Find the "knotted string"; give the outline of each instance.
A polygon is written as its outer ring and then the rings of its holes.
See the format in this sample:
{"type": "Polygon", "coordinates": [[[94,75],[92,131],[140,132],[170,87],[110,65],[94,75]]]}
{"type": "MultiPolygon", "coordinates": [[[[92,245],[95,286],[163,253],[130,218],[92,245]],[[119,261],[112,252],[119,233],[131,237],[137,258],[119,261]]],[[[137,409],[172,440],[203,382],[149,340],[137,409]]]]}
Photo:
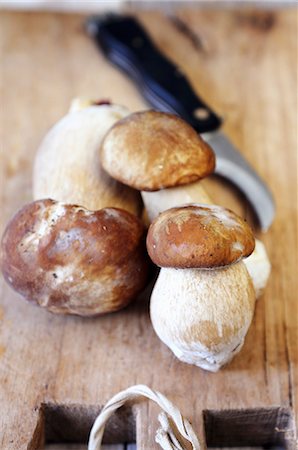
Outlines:
{"type": "Polygon", "coordinates": [[[148,398],[154,401],[160,406],[163,411],[159,416],[160,426],[156,432],[155,440],[163,450],[185,450],[181,443],[181,438],[183,438],[192,445],[192,450],[201,450],[201,446],[197,437],[190,423],[182,416],[180,412],[164,395],[157,391],[155,391],[144,385],[135,385],[117,394],[108,401],[95,421],[91,430],[88,445],[88,450],[100,450],[105,427],[106,423],[114,412],[121,407],[128,401],[134,401],[142,397],[148,398]]]}

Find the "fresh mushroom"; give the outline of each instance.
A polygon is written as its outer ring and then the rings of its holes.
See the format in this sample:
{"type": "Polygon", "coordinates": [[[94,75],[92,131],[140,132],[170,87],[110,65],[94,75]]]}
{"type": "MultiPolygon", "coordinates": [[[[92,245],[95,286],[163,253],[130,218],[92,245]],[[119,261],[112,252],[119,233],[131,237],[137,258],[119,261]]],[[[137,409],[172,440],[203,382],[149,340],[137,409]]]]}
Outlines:
{"type": "Polygon", "coordinates": [[[2,239],[1,250],[1,265],[3,274],[7,282],[19,293],[28,300],[36,303],[54,313],[75,314],[86,316],[102,314],[118,310],[128,304],[142,289],[146,283],[148,262],[146,256],[143,225],[137,217],[126,211],[114,208],[107,208],[94,212],[79,206],[65,204],[48,199],[36,201],[25,206],[14,216],[8,225],[2,239]]]}
{"type": "Polygon", "coordinates": [[[213,172],[215,164],[215,156],[208,144],[203,141],[192,127],[175,115],[154,111],[144,111],[131,114],[117,122],[109,131],[102,142],[101,149],[101,164],[108,174],[117,180],[141,192],[150,222],[154,219],[159,212],[181,203],[190,202],[195,190],[198,203],[211,203],[210,199],[199,180],[213,172]]]}
{"type": "Polygon", "coordinates": [[[192,204],[168,210],[160,214],[150,227],[147,238],[147,247],[149,255],[154,263],[162,267],[151,297],[150,312],[153,326],[158,336],[174,353],[180,360],[214,372],[240,351],[253,316],[255,303],[255,292],[249,275],[245,266],[241,260],[254,250],[254,238],[251,229],[240,217],[223,207],[192,204]]]}
{"type": "Polygon", "coordinates": [[[101,104],[85,107],[89,102],[77,102],[72,107],[70,112],[51,128],[43,140],[36,154],[33,175],[33,199],[51,198],[65,203],[82,205],[90,210],[98,210],[105,207],[116,207],[124,209],[137,215],[141,214],[142,205],[139,193],[132,189],[119,183],[110,177],[101,167],[99,157],[100,144],[105,134],[114,123],[129,114],[128,109],[117,105],[101,104]]]}
{"type": "MultiPolygon", "coordinates": [[[[102,143],[101,152],[101,158],[104,169],[113,177],[121,182],[141,191],[150,223],[162,212],[173,207],[188,203],[196,203],[213,204],[214,202],[210,197],[203,186],[202,178],[213,172],[215,161],[212,150],[198,135],[190,126],[176,116],[169,114],[153,111],[148,111],[132,114],[116,123],[107,134],[102,143]]],[[[270,273],[270,262],[265,248],[261,241],[257,240],[258,255],[254,251],[250,257],[246,259],[245,263],[253,281],[257,296],[261,295],[267,283],[270,273]]]]}

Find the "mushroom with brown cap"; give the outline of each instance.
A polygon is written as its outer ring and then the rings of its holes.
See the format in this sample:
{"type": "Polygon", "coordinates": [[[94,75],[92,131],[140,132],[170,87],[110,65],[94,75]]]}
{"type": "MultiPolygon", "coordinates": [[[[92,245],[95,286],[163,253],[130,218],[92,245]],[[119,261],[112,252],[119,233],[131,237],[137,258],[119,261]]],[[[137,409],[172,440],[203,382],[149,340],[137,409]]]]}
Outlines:
{"type": "Polygon", "coordinates": [[[214,372],[229,361],[242,347],[254,313],[255,293],[250,277],[245,266],[241,260],[254,250],[254,237],[250,228],[242,219],[232,212],[219,206],[192,204],[164,211],[151,225],[147,237],[147,248],[150,257],[161,269],[151,297],[150,312],[153,326],[158,336],[174,353],[180,360],[214,372]]]}
{"type": "Polygon", "coordinates": [[[116,122],[107,133],[101,145],[101,164],[110,176],[127,185],[141,191],[149,219],[151,222],[160,211],[182,202],[188,202],[193,190],[197,191],[197,201],[203,203],[210,203],[211,200],[199,181],[214,171],[215,163],[215,156],[210,146],[202,140],[196,131],[178,116],[166,113],[154,111],[145,111],[132,114],[116,122]]]}
{"type": "MultiPolygon", "coordinates": [[[[204,188],[202,179],[213,172],[215,163],[215,158],[212,150],[186,122],[174,115],[155,111],[145,111],[132,114],[120,120],[110,129],[102,142],[101,151],[101,159],[104,169],[113,177],[121,182],[141,191],[150,223],[163,211],[187,203],[196,203],[213,204],[214,202],[204,188]]],[[[245,263],[252,278],[256,293],[259,298],[266,285],[270,272],[270,263],[264,245],[257,239],[256,249],[249,258],[245,259],[245,263]]]]}
{"type": "Polygon", "coordinates": [[[146,283],[148,263],[146,257],[144,237],[144,228],[140,220],[129,212],[115,208],[107,208],[97,211],[91,211],[79,206],[65,204],[48,199],[36,201],[25,206],[12,218],[3,235],[1,246],[1,267],[5,279],[15,290],[28,300],[36,303],[54,313],[73,314],[88,316],[102,314],[118,310],[124,307],[142,290],[146,283]]]}

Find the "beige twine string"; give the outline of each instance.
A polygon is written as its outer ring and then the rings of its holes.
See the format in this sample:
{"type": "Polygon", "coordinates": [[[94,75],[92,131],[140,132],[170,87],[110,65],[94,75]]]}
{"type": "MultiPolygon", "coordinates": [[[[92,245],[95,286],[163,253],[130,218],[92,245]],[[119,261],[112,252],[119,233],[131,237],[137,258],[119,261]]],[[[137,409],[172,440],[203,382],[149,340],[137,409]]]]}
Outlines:
{"type": "Polygon", "coordinates": [[[156,402],[163,410],[159,416],[160,428],[157,430],[155,440],[163,450],[184,450],[179,441],[182,437],[192,445],[192,450],[202,450],[199,441],[190,423],[183,417],[178,409],[163,395],[159,392],[151,389],[144,385],[135,385],[117,394],[109,400],[95,421],[91,430],[88,445],[88,450],[100,450],[105,427],[106,423],[113,413],[119,408],[124,405],[127,401],[136,400],[140,397],[146,397],[156,402]],[[171,422],[175,425],[175,429],[172,429],[171,422]]]}

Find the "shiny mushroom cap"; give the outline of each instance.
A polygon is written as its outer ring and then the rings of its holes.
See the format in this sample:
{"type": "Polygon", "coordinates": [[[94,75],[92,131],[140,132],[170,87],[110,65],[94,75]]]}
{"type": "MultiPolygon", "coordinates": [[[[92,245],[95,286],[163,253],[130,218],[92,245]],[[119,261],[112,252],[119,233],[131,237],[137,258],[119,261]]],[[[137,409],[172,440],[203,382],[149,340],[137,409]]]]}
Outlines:
{"type": "Polygon", "coordinates": [[[254,249],[255,241],[252,230],[246,222],[230,210],[214,205],[189,204],[184,206],[169,209],[160,214],[150,226],[147,237],[147,247],[149,255],[154,263],[162,267],[185,268],[213,268],[230,265],[251,254],[254,249]]]}
{"type": "Polygon", "coordinates": [[[10,221],[3,236],[1,246],[1,266],[5,279],[13,288],[27,299],[36,303],[55,313],[87,315],[101,314],[117,310],[127,305],[145,285],[147,273],[147,261],[143,236],[144,230],[143,225],[137,217],[126,211],[115,208],[107,208],[97,211],[91,211],[76,205],[69,205],[47,199],[36,201],[24,206],[10,221]]]}
{"type": "Polygon", "coordinates": [[[132,114],[118,121],[107,133],[102,143],[101,150],[101,162],[104,169],[115,179],[136,189],[146,191],[155,191],[165,188],[188,184],[203,178],[213,172],[215,165],[215,156],[209,145],[201,139],[197,132],[188,124],[175,115],[154,111],[145,111],[132,114]]]}

